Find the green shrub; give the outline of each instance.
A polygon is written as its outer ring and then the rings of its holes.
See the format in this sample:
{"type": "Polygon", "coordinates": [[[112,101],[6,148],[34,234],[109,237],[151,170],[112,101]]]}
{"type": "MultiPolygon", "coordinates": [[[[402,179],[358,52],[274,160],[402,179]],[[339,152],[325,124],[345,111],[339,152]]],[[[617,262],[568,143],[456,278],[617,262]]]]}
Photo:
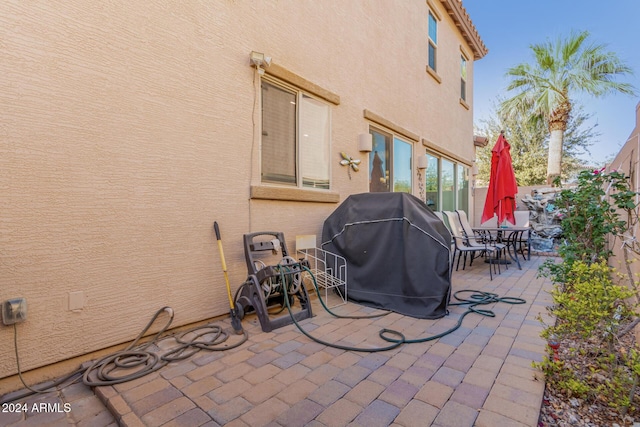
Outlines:
{"type": "Polygon", "coordinates": [[[559,337],[576,336],[586,339],[595,337],[604,340],[611,341],[618,329],[621,321],[628,319],[633,314],[625,304],[625,300],[634,294],[625,286],[615,285],[612,280],[613,269],[606,265],[604,261],[592,264],[588,264],[583,261],[576,261],[566,273],[567,282],[562,285],[556,285],[551,293],[555,304],[550,311],[558,319],[556,325],[548,328],[545,332],[546,337],[552,334],[559,337]]]}
{"type": "Polygon", "coordinates": [[[609,236],[622,236],[630,226],[630,216],[636,207],[635,197],[636,193],[632,191],[629,179],[625,174],[617,171],[606,173],[602,170],[584,171],[579,174],[576,188],[562,190],[555,201],[560,211],[563,242],[559,247],[558,252],[564,262],[559,264],[549,260],[544,263],[540,273],[550,277],[555,283],[563,283],[567,281],[566,275],[576,261],[592,263],[608,260],[612,253],[609,243],[609,236]]]}
{"type": "Polygon", "coordinates": [[[628,408],[632,401],[633,391],[640,372],[640,355],[635,349],[625,350],[626,357],[620,357],[615,347],[620,327],[634,315],[632,309],[625,304],[625,300],[634,294],[630,289],[612,282],[613,270],[603,261],[590,264],[583,261],[575,261],[565,274],[566,283],[554,285],[552,293],[554,305],[547,309],[557,318],[555,325],[546,327],[541,335],[546,339],[573,343],[577,346],[566,350],[567,360],[556,357],[550,347],[547,358],[533,365],[542,370],[548,383],[558,391],[569,397],[576,397],[591,400],[606,399],[605,403],[614,409],[628,408]],[[580,342],[587,342],[595,352],[581,345],[580,342]],[[576,363],[580,359],[593,359],[586,363],[576,363]],[[588,371],[584,372],[584,366],[589,366],[588,371]]]}
{"type": "Polygon", "coordinates": [[[629,178],[619,172],[603,173],[603,170],[581,172],[576,189],[561,191],[557,200],[562,216],[563,241],[558,251],[564,262],[558,263],[550,259],[541,266],[540,274],[551,278],[554,284],[552,293],[554,305],[548,309],[556,318],[556,324],[545,328],[540,336],[550,341],[556,341],[565,347],[560,354],[554,354],[551,347],[543,361],[534,365],[542,370],[549,385],[566,396],[583,398],[589,401],[599,401],[624,414],[630,409],[635,411],[633,399],[640,379],[640,353],[634,340],[629,340],[623,345],[619,337],[621,325],[628,324],[637,307],[628,305],[635,293],[636,282],[629,267],[629,253],[640,255],[640,248],[637,240],[622,237],[633,233],[638,223],[636,193],[631,190],[629,178]],[[612,277],[622,276],[606,264],[612,254],[609,238],[623,238],[623,253],[629,287],[613,283],[612,277]]]}

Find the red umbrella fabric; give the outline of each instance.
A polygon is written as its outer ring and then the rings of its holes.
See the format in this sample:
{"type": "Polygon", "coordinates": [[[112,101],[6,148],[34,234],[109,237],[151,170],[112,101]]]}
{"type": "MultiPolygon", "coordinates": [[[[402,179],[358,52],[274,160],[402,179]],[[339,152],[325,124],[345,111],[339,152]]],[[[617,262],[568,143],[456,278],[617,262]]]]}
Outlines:
{"type": "Polygon", "coordinates": [[[510,146],[502,131],[492,151],[491,170],[489,185],[481,222],[489,221],[494,215],[494,212],[498,217],[498,224],[501,224],[505,219],[515,225],[515,196],[518,190],[510,152],[510,146]]]}

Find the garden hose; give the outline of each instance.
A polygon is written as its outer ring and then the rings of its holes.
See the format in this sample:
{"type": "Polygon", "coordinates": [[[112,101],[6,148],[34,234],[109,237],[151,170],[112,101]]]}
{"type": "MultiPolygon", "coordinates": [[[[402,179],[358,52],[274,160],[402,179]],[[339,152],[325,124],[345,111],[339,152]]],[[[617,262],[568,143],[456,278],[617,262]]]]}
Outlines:
{"type": "Polygon", "coordinates": [[[189,329],[177,335],[168,336],[163,339],[173,338],[179,345],[162,355],[146,350],[150,346],[159,342],[159,338],[169,327],[173,319],[173,310],[169,307],[164,307],[158,310],[142,331],[130,345],[123,350],[95,361],[83,374],[83,383],[89,386],[102,386],[123,383],[144,376],[161,368],[170,362],[186,359],[201,350],[218,351],[228,350],[242,345],[248,338],[247,332],[242,330],[243,338],[234,344],[222,346],[229,336],[219,325],[207,324],[189,329]],[[152,340],[142,345],[136,347],[137,343],[141,339],[163,311],[169,313],[170,318],[152,340]],[[187,334],[196,334],[192,339],[186,339],[187,334]],[[204,338],[208,335],[213,337],[204,338]],[[127,371],[131,373],[122,374],[127,371]]]}
{"type": "MultiPolygon", "coordinates": [[[[315,342],[331,347],[349,351],[368,352],[379,352],[393,349],[398,347],[403,344],[420,343],[434,340],[445,336],[457,330],[462,324],[463,319],[469,314],[474,313],[489,317],[495,317],[495,313],[490,310],[477,308],[477,306],[500,302],[511,304],[525,304],[526,300],[514,297],[501,297],[497,294],[493,293],[475,290],[462,290],[454,293],[453,297],[460,302],[448,304],[451,306],[460,306],[467,305],[468,309],[459,318],[456,324],[451,328],[441,333],[435,335],[413,339],[407,339],[401,332],[386,328],[382,329],[379,333],[380,338],[391,343],[390,345],[376,348],[367,348],[347,346],[327,342],[313,336],[302,328],[293,315],[288,300],[286,302],[292,321],[303,334],[315,342]],[[466,298],[459,296],[465,293],[472,294],[466,298]]],[[[358,316],[344,316],[338,315],[329,310],[321,298],[319,298],[322,306],[328,313],[338,318],[363,318],[358,316]]],[[[319,289],[314,275],[307,267],[302,266],[303,270],[311,275],[312,281],[317,294],[319,295],[319,289]]],[[[284,271],[281,271],[282,279],[284,283],[284,271]]]]}
{"type": "MultiPolygon", "coordinates": [[[[293,322],[296,326],[305,336],[318,343],[331,347],[348,351],[370,352],[368,353],[379,352],[393,349],[402,345],[405,340],[404,335],[396,331],[391,331],[388,333],[393,333],[397,335],[399,339],[384,347],[370,348],[359,348],[327,342],[311,335],[306,331],[302,327],[297,321],[294,316],[289,303],[288,298],[285,298],[285,302],[290,315],[293,322]]],[[[344,317],[333,314],[322,302],[323,307],[330,313],[336,317],[342,318],[344,317]]],[[[312,275],[313,280],[316,291],[319,293],[316,282],[315,277],[312,275]]],[[[283,281],[284,279],[284,270],[281,270],[281,275],[283,281]]],[[[305,271],[312,274],[307,268],[304,267],[305,271]]]]}
{"type": "MultiPolygon", "coordinates": [[[[449,306],[459,306],[468,305],[468,309],[460,316],[456,324],[451,328],[441,333],[431,336],[415,339],[405,340],[404,343],[420,343],[434,340],[445,336],[457,330],[462,324],[463,319],[469,314],[474,313],[489,317],[495,317],[495,313],[491,310],[479,309],[475,306],[501,302],[511,304],[525,304],[526,300],[514,297],[501,297],[497,294],[493,293],[475,290],[461,290],[454,293],[452,297],[461,302],[455,303],[450,303],[449,306]],[[468,299],[459,298],[458,295],[464,293],[471,293],[468,299]]],[[[387,329],[382,329],[379,334],[384,340],[394,342],[393,338],[383,335],[387,333],[395,334],[395,331],[387,329]]]]}
{"type": "Polygon", "coordinates": [[[225,344],[230,335],[219,326],[210,323],[189,329],[178,334],[168,335],[160,339],[161,335],[166,332],[172,322],[174,314],[170,307],[161,307],[130,345],[123,350],[97,360],[87,368],[81,367],[75,371],[53,382],[46,383],[39,389],[27,385],[22,376],[17,345],[17,330],[14,337],[18,374],[27,391],[12,393],[1,397],[0,403],[6,403],[22,399],[37,393],[47,393],[60,390],[82,379],[84,384],[90,386],[101,386],[118,384],[142,377],[161,368],[171,362],[186,359],[201,350],[216,351],[223,351],[235,348],[247,341],[248,337],[247,331],[243,331],[243,337],[238,341],[232,344],[225,344]],[[164,311],[170,316],[166,323],[149,342],[139,345],[137,344],[164,311]],[[166,339],[173,339],[179,344],[162,355],[146,350],[152,345],[166,339]],[[190,333],[195,336],[187,338],[190,333]]]}
{"type": "Polygon", "coordinates": [[[22,374],[18,349],[17,334],[17,329],[16,324],[13,324],[14,334],[14,348],[19,379],[27,391],[14,393],[10,395],[8,394],[4,396],[0,399],[0,405],[14,401],[23,399],[34,394],[44,394],[55,391],[73,384],[79,380],[82,374],[82,368],[74,371],[67,375],[52,382],[45,383],[41,388],[32,387],[27,384],[22,374]],[[69,383],[63,386],[61,385],[68,381],[69,383]]]}
{"type": "MultiPolygon", "coordinates": [[[[359,348],[327,342],[311,335],[300,326],[292,312],[288,298],[285,298],[285,302],[290,315],[293,322],[296,326],[305,336],[318,343],[331,347],[348,351],[353,351],[368,352],[370,353],[390,350],[399,347],[403,343],[405,339],[404,335],[396,331],[390,331],[390,333],[396,334],[399,338],[398,340],[393,342],[388,346],[372,348],[359,348]]],[[[317,295],[321,295],[314,275],[306,266],[302,265],[301,266],[303,270],[311,275],[312,279],[317,295]]],[[[325,310],[335,317],[342,318],[357,318],[352,316],[340,316],[335,314],[328,309],[322,300],[322,298],[319,298],[325,310]]],[[[284,269],[280,269],[280,273],[282,282],[285,283],[284,269]]],[[[368,316],[369,317],[380,317],[389,313],[384,313],[380,315],[368,316]]]]}
{"type": "Polygon", "coordinates": [[[172,322],[174,314],[170,307],[163,307],[156,312],[152,318],[129,346],[124,349],[113,354],[97,360],[83,373],[83,380],[84,384],[90,386],[100,386],[116,384],[139,378],[157,370],[168,363],[161,360],[160,356],[155,353],[147,352],[146,349],[155,342],[161,334],[167,330],[172,322]],[[137,343],[145,334],[161,314],[166,311],[169,315],[169,319],[166,323],[151,341],[136,348],[137,343]],[[136,372],[121,376],[110,375],[113,371],[127,369],[131,370],[137,368],[136,372]]]}
{"type": "MultiPolygon", "coordinates": [[[[301,275],[300,271],[296,271],[286,276],[291,278],[289,282],[288,286],[286,286],[286,291],[289,295],[293,295],[297,294],[300,290],[302,284],[301,275]]],[[[291,271],[287,266],[291,266],[299,263],[293,257],[289,256],[285,256],[280,262],[279,267],[291,271]]]]}
{"type": "MultiPolygon", "coordinates": [[[[384,311],[381,313],[370,315],[346,316],[348,315],[338,315],[334,313],[329,309],[321,298],[319,298],[321,304],[325,310],[333,316],[338,318],[353,319],[366,319],[383,317],[392,313],[391,311],[384,311]]],[[[312,279],[316,293],[320,295],[318,286],[315,277],[309,268],[303,265],[301,265],[303,271],[308,272],[312,279]]]]}

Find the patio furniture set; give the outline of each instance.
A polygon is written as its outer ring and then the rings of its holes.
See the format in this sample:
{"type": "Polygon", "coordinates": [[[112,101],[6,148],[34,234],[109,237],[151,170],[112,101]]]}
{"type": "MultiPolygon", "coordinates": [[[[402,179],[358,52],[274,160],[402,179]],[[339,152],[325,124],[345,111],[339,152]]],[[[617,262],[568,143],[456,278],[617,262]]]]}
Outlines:
{"type": "Polygon", "coordinates": [[[459,268],[460,260],[463,259],[463,271],[468,258],[470,267],[476,258],[483,257],[489,265],[490,278],[493,279],[493,273],[501,274],[501,266],[508,268],[509,263],[514,262],[520,270],[522,269],[518,252],[524,259],[530,259],[530,244],[529,211],[515,211],[516,224],[498,225],[495,215],[490,221],[485,222],[479,227],[475,228],[471,227],[466,212],[460,210],[452,211],[434,212],[443,222],[452,235],[452,250],[453,256],[451,262],[456,264],[456,272],[459,268]]]}

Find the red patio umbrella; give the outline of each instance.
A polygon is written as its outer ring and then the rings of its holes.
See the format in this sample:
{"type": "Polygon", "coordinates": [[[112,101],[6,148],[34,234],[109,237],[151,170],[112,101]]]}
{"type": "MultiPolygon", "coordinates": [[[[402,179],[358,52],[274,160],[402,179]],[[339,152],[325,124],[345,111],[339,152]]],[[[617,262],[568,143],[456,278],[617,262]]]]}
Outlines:
{"type": "Polygon", "coordinates": [[[505,219],[515,225],[515,219],[514,215],[515,207],[515,196],[518,190],[510,152],[510,146],[504,135],[504,131],[502,131],[492,151],[491,169],[489,185],[481,222],[485,222],[493,217],[494,213],[498,216],[498,224],[502,224],[505,219]]]}

